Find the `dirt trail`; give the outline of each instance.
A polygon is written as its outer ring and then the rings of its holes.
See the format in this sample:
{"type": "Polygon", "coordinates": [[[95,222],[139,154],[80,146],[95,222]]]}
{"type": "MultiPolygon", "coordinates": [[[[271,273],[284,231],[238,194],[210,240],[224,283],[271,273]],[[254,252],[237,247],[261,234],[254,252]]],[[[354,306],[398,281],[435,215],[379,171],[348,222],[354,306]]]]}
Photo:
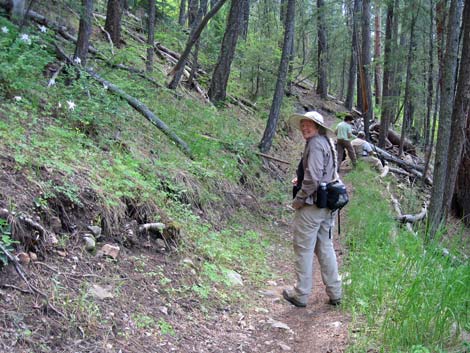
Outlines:
{"type": "MultiPolygon", "coordinates": [[[[306,308],[298,308],[285,301],[282,297],[282,290],[294,282],[293,263],[278,262],[272,265],[277,267],[277,272],[282,275],[288,274],[288,278],[277,281],[263,292],[264,297],[260,302],[260,307],[268,311],[257,317],[258,323],[253,334],[257,343],[252,352],[283,352],[287,351],[299,353],[335,353],[344,352],[348,343],[348,326],[350,319],[346,313],[339,307],[333,307],[327,304],[328,299],[321,278],[318,262],[315,258],[314,271],[314,288],[306,308]]],[[[336,233],[335,238],[335,249],[341,267],[342,251],[336,233]]],[[[291,234],[287,226],[282,229],[282,237],[291,240],[291,234]]]]}

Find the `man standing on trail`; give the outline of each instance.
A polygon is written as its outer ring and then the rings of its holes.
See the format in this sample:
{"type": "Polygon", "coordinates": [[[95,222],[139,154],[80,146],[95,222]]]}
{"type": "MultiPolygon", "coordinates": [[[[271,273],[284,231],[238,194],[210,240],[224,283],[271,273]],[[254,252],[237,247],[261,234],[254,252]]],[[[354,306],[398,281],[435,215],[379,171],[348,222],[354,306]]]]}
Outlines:
{"type": "Polygon", "coordinates": [[[301,164],[299,165],[297,178],[292,182],[299,187],[291,206],[296,210],[293,225],[296,283],[294,287],[283,291],[283,297],[297,307],[305,307],[309,296],[312,290],[313,272],[313,258],[315,253],[319,260],[323,282],[326,286],[326,290],[331,305],[339,305],[341,300],[341,282],[338,272],[338,266],[331,236],[332,227],[334,226],[331,211],[327,208],[318,208],[315,204],[317,197],[317,191],[320,183],[328,183],[337,179],[335,150],[332,141],[327,137],[333,135],[332,131],[324,125],[323,115],[311,110],[303,115],[295,114],[291,117],[289,122],[291,126],[300,130],[306,142],[301,164]]]}
{"type": "Polygon", "coordinates": [[[352,126],[353,118],[351,115],[347,115],[343,122],[339,123],[335,131],[337,137],[338,159],[338,165],[337,169],[339,172],[341,163],[342,163],[345,149],[347,150],[349,158],[350,158],[354,167],[356,164],[356,155],[351,143],[350,139],[354,138],[354,135],[352,133],[352,126]]]}

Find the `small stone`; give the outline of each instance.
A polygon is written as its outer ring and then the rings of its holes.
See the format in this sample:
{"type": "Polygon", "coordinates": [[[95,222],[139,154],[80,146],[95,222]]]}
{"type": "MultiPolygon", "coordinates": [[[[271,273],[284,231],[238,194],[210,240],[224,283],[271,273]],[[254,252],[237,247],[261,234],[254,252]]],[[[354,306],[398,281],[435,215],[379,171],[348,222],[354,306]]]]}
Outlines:
{"type": "Polygon", "coordinates": [[[117,259],[118,256],[120,251],[120,247],[116,245],[106,244],[105,244],[97,254],[97,256],[108,256],[114,259],[117,259]]]}
{"type": "Polygon", "coordinates": [[[56,245],[58,244],[58,240],[56,236],[54,235],[56,234],[50,233],[49,236],[49,240],[51,244],[55,246],[56,245]]]}
{"type": "Polygon", "coordinates": [[[270,286],[276,287],[277,285],[278,284],[274,281],[270,280],[266,283],[270,286]]]}
{"type": "Polygon", "coordinates": [[[89,288],[88,293],[92,296],[99,299],[104,299],[113,298],[114,296],[111,291],[112,291],[112,287],[108,286],[102,287],[96,284],[94,284],[89,288]]]}
{"type": "Polygon", "coordinates": [[[29,264],[31,260],[30,256],[26,253],[25,252],[21,252],[16,255],[19,260],[20,263],[24,266],[28,265],[29,264]]]}
{"type": "Polygon", "coordinates": [[[57,250],[56,252],[59,256],[64,257],[68,256],[67,255],[67,252],[65,251],[57,250]]]}
{"type": "Polygon", "coordinates": [[[96,239],[97,237],[97,239],[101,237],[102,230],[101,227],[97,226],[87,226],[88,230],[90,230],[92,234],[93,234],[96,239]]]}
{"type": "Polygon", "coordinates": [[[279,345],[278,346],[282,349],[280,350],[287,351],[291,351],[291,347],[281,342],[277,344],[279,345]]]}
{"type": "Polygon", "coordinates": [[[291,330],[289,326],[286,324],[282,322],[271,319],[267,321],[273,328],[277,328],[290,331],[291,330]]]}
{"type": "Polygon", "coordinates": [[[243,281],[241,275],[235,271],[229,270],[228,272],[227,270],[226,276],[230,283],[233,285],[243,286],[243,281]]]}
{"type": "Polygon", "coordinates": [[[96,247],[96,242],[92,235],[88,236],[85,236],[83,239],[85,243],[85,249],[88,251],[93,251],[96,247]]]}
{"type": "Polygon", "coordinates": [[[184,264],[188,265],[192,267],[195,267],[194,262],[189,258],[185,258],[184,260],[183,258],[183,262],[182,260],[183,264],[184,264]]]}
{"type": "Polygon", "coordinates": [[[31,260],[32,262],[33,260],[33,262],[38,260],[37,254],[33,252],[29,252],[28,254],[31,260]]]}
{"type": "Polygon", "coordinates": [[[269,313],[269,310],[265,308],[256,307],[258,308],[255,308],[255,312],[260,313],[269,313]]]}
{"type": "Polygon", "coordinates": [[[157,238],[156,241],[155,240],[157,246],[160,251],[164,251],[166,248],[166,244],[164,240],[160,238],[157,238]]]}
{"type": "Polygon", "coordinates": [[[330,323],[327,325],[333,328],[338,328],[342,326],[342,323],[338,321],[337,321],[330,323]]]}
{"type": "Polygon", "coordinates": [[[264,296],[269,297],[277,297],[278,295],[278,293],[276,291],[272,290],[264,290],[262,291],[259,292],[264,296]]]}
{"type": "Polygon", "coordinates": [[[164,306],[160,306],[159,309],[159,311],[165,315],[168,315],[168,308],[164,306]]]}

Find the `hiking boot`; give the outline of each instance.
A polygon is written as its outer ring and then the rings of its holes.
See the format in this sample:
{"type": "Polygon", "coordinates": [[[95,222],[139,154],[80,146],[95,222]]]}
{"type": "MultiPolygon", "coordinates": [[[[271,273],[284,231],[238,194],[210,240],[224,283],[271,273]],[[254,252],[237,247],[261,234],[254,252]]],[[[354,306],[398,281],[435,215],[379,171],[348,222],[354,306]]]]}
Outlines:
{"type": "Polygon", "coordinates": [[[289,291],[286,289],[284,289],[282,295],[283,293],[283,298],[288,301],[292,304],[297,307],[306,307],[306,303],[299,300],[293,295],[289,294],[289,291]]]}
{"type": "Polygon", "coordinates": [[[329,299],[328,304],[334,306],[339,306],[341,303],[341,298],[337,299],[329,299]]]}

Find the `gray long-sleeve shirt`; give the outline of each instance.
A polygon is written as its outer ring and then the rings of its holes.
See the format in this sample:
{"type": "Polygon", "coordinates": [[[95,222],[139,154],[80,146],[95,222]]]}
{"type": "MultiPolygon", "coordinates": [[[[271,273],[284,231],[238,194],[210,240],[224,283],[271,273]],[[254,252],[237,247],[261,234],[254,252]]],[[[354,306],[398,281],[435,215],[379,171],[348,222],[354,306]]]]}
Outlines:
{"type": "Polygon", "coordinates": [[[316,135],[308,140],[305,147],[303,158],[304,178],[301,187],[301,189],[297,194],[294,202],[302,202],[306,204],[313,205],[316,198],[316,193],[319,185],[322,181],[328,183],[334,180],[335,176],[335,170],[334,155],[326,137],[321,135],[316,135]]]}

